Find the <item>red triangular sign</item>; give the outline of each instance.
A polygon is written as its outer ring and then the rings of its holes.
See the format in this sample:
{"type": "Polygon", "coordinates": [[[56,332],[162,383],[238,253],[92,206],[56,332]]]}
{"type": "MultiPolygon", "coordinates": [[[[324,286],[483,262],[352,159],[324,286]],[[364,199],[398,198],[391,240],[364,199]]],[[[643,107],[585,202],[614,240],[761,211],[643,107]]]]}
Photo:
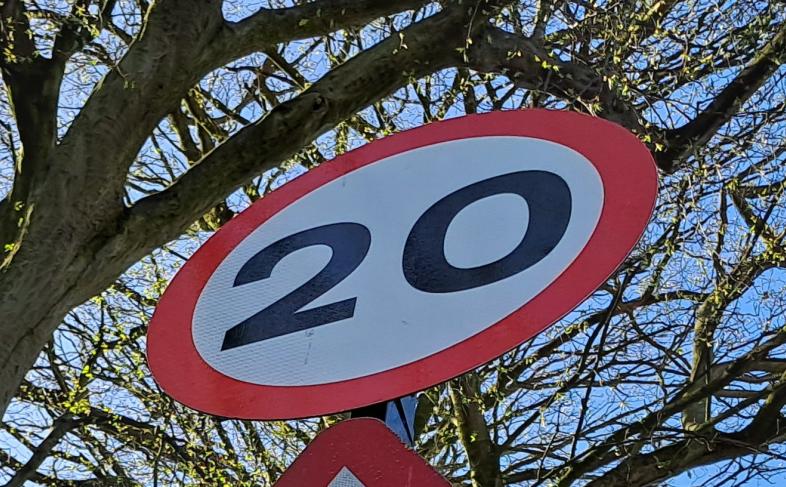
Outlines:
{"type": "Polygon", "coordinates": [[[449,483],[417,454],[402,444],[398,437],[379,420],[370,418],[361,418],[344,421],[322,432],[314,439],[276,483],[276,487],[451,487],[449,483]]]}

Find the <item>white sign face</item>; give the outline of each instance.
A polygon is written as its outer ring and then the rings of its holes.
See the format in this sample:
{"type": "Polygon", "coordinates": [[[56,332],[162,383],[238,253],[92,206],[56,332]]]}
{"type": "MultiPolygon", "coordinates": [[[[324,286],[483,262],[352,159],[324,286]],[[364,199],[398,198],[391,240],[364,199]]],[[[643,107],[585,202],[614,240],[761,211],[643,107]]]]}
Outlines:
{"type": "Polygon", "coordinates": [[[657,193],[657,173],[650,152],[634,135],[611,123],[577,113],[527,110],[459,117],[383,138],[317,167],[260,199],[217,231],[180,270],[159,303],[148,330],[148,360],[155,379],[168,394],[187,405],[215,415],[253,419],[285,419],[332,414],[400,397],[458,376],[509,351],[564,316],[601,285],[630,252],[648,223],[657,193]]]}
{"type": "Polygon", "coordinates": [[[343,467],[340,471],[327,487],[366,487],[350,470],[345,467],[343,467]]]}
{"type": "MultiPolygon", "coordinates": [[[[219,265],[200,294],[193,316],[192,338],[199,353],[209,365],[224,375],[249,383],[274,386],[326,384],[374,374],[417,361],[470,338],[514,312],[542,291],[572,263],[594,232],[603,207],[604,195],[602,180],[592,163],[573,149],[546,140],[522,137],[494,136],[449,141],[400,153],[363,167],[325,184],[288,206],[250,233],[219,265]],[[544,243],[543,256],[529,265],[509,263],[501,278],[483,279],[482,268],[505,259],[521,247],[533,221],[542,227],[536,233],[553,232],[552,241],[544,243]],[[417,276],[407,278],[405,256],[413,253],[442,254],[456,276],[433,275],[429,268],[411,269],[417,276]],[[419,219],[450,195],[463,201],[447,202],[438,223],[424,221],[424,236],[436,224],[448,225],[443,237],[408,242],[419,219]],[[329,309],[317,325],[298,330],[292,315],[355,299],[352,314],[329,309]],[[288,250],[274,250],[266,270],[240,284],[236,281],[259,252],[283,241],[288,250]],[[234,336],[236,346],[224,346],[231,330],[292,293],[297,302],[280,312],[273,311],[234,336]],[[332,283],[307,283],[325,269],[339,275],[332,283]],[[443,278],[448,281],[434,290],[416,282],[443,278]],[[262,331],[274,327],[274,321],[284,325],[274,336],[262,331]],[[327,234],[309,237],[309,230],[324,228],[327,234]],[[306,242],[294,243],[291,236],[302,235],[306,242]],[[465,273],[471,282],[457,285],[465,273]]],[[[423,267],[419,259],[411,258],[412,267],[423,267]]]]}

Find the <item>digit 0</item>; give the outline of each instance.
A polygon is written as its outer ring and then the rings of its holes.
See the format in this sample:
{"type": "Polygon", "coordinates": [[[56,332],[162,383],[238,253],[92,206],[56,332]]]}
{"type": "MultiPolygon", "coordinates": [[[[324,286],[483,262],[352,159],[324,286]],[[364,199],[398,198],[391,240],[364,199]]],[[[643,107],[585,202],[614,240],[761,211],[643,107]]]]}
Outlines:
{"type": "Polygon", "coordinates": [[[488,285],[519,273],[541,260],[554,249],[565,233],[571,214],[571,195],[567,183],[555,173],[537,170],[531,170],[505,174],[474,183],[449,194],[430,207],[417,221],[410,232],[405,245],[402,264],[405,278],[414,288],[431,293],[446,293],[460,291],[488,285]],[[529,220],[526,232],[518,246],[507,255],[491,263],[469,268],[461,268],[451,265],[445,256],[444,247],[448,228],[458,213],[469,205],[484,198],[502,194],[520,195],[527,203],[529,210],[529,220]]]}

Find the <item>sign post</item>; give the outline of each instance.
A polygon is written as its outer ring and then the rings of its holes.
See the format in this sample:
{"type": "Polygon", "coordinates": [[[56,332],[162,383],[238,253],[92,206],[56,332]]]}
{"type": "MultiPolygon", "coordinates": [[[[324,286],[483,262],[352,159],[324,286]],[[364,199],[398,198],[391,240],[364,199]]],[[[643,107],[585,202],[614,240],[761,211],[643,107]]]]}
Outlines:
{"type": "Polygon", "coordinates": [[[386,402],[374,404],[350,411],[350,417],[355,418],[361,418],[368,417],[378,419],[382,421],[406,444],[414,448],[416,432],[414,428],[414,422],[417,405],[417,398],[413,395],[394,399],[386,402]]]}

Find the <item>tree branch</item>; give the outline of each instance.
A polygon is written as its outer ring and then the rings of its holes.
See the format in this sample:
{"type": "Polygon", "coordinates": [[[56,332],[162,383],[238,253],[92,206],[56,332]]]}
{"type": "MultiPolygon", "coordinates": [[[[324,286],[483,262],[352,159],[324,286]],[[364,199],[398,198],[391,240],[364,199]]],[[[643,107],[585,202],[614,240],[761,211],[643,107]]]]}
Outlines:
{"type": "Polygon", "coordinates": [[[455,48],[466,33],[464,26],[464,8],[451,9],[422,21],[383,41],[331,71],[301,95],[278,106],[259,122],[245,128],[209,153],[167,190],[139,201],[131,210],[120,234],[107,244],[100,258],[116,263],[116,256],[125,254],[123,266],[127,266],[153,248],[177,236],[224,196],[253,177],[280,164],[318,136],[379,98],[392,92],[409,79],[442,69],[455,63],[455,48]],[[409,48],[401,48],[402,38],[409,48]]]}
{"type": "Polygon", "coordinates": [[[458,431],[458,435],[466,451],[470,466],[470,476],[475,487],[503,487],[500,469],[500,459],[497,445],[492,439],[484,415],[484,405],[478,376],[472,372],[452,381],[450,388],[450,396],[454,411],[454,418],[458,431]]]}
{"type": "MultiPolygon", "coordinates": [[[[567,486],[587,473],[618,458],[623,444],[638,435],[647,435],[665,420],[699,400],[726,386],[748,367],[751,361],[760,361],[766,358],[770,351],[786,343],[786,328],[776,333],[771,339],[730,363],[724,372],[717,378],[697,388],[692,384],[688,385],[662,408],[649,414],[638,422],[622,428],[611,434],[602,442],[584,452],[570,468],[566,470],[556,485],[561,486],[567,486]]],[[[563,470],[554,469],[544,479],[563,470]]]]}
{"type": "Polygon", "coordinates": [[[50,455],[52,450],[60,441],[62,437],[81,424],[81,421],[69,415],[59,416],[54,422],[53,427],[47,436],[38,446],[31,457],[22,467],[18,469],[14,475],[4,487],[20,487],[33,477],[41,463],[50,455]]]}
{"type": "Polygon", "coordinates": [[[286,9],[266,9],[238,23],[227,22],[221,17],[220,2],[213,0],[170,0],[155,6],[148,16],[145,30],[116,68],[108,74],[80,112],[63,142],[63,158],[83,163],[75,169],[87,176],[84,185],[88,189],[85,203],[92,207],[120,201],[127,170],[141,146],[157,123],[176,108],[180,99],[207,73],[237,58],[273,47],[277,43],[321,35],[421,4],[425,1],[386,2],[379,0],[366,0],[358,2],[324,0],[286,9]],[[112,157],[94,147],[114,146],[112,157]],[[113,110],[119,100],[123,100],[124,110],[113,110]],[[208,3],[207,9],[200,3],[208,3]]]}
{"type": "Polygon", "coordinates": [[[667,150],[656,155],[657,164],[667,172],[672,172],[678,168],[680,163],[689,157],[693,149],[705,145],[717,131],[721,127],[737,114],[740,106],[753,96],[756,91],[771,77],[784,61],[783,54],[786,50],[786,22],[779,27],[775,36],[771,39],[751,62],[741,70],[737,77],[728,84],[703,111],[687,124],[666,133],[667,150]]]}
{"type": "Polygon", "coordinates": [[[508,76],[514,84],[524,89],[549,92],[569,100],[575,100],[590,104],[596,99],[600,102],[602,109],[598,116],[617,123],[633,131],[641,131],[641,124],[636,111],[609,89],[599,74],[589,67],[577,62],[565,62],[552,55],[544,44],[534,39],[512,34],[495,27],[490,26],[473,40],[467,52],[466,63],[472,69],[484,72],[497,72],[508,76]]]}
{"type": "Polygon", "coordinates": [[[428,3],[428,0],[398,0],[394,2],[387,0],[319,0],[295,7],[276,9],[261,9],[255,14],[238,22],[228,22],[213,44],[215,51],[223,54],[221,64],[282,42],[319,36],[336,30],[365,24],[377,18],[394,13],[419,8],[428,3]]]}

